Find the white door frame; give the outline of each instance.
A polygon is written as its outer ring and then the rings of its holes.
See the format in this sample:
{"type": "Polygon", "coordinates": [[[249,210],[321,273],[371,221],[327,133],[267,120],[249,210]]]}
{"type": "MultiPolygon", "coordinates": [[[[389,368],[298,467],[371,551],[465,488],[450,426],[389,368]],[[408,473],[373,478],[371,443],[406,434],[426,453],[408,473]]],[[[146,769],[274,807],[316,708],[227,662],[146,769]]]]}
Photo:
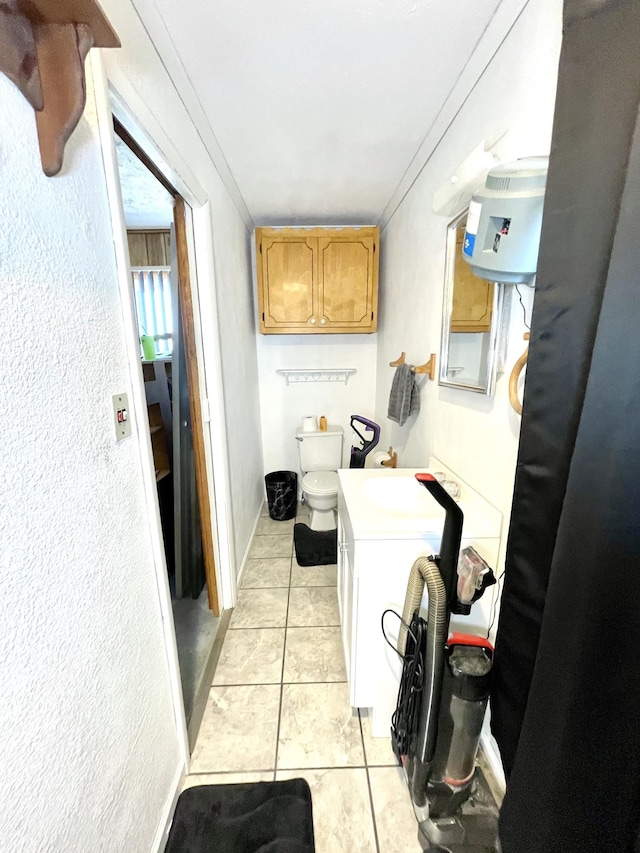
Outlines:
{"type": "MultiPolygon", "coordinates": [[[[129,253],[116,154],[112,112],[185,200],[191,212],[193,235],[189,248],[192,264],[195,327],[203,408],[206,462],[211,500],[218,592],[221,609],[231,605],[235,597],[232,519],[229,512],[229,473],[226,451],[226,431],[216,303],[211,218],[208,200],[202,188],[194,181],[195,186],[188,187],[158,148],[151,134],[133,118],[139,97],[133,88],[123,96],[109,81],[103,61],[98,51],[92,51],[89,56],[95,92],[96,108],[109,200],[131,379],[131,407],[136,425],[146,424],[147,411],[131,283],[129,253]],[[211,283],[209,287],[198,286],[198,280],[211,283]]],[[[141,451],[141,462],[153,555],[181,759],[187,773],[190,760],[188,738],[166,561],[157,497],[157,490],[149,430],[137,428],[141,451]]]]}

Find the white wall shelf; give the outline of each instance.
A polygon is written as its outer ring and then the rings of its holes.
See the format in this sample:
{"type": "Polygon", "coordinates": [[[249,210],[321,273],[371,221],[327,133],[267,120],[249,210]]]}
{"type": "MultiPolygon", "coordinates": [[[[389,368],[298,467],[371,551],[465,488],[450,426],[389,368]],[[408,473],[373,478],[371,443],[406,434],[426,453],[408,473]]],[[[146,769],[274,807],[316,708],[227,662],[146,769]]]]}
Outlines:
{"type": "Polygon", "coordinates": [[[329,369],[280,369],[276,370],[277,373],[284,376],[287,384],[302,382],[342,382],[347,385],[350,377],[357,372],[357,368],[331,368],[329,369]]]}

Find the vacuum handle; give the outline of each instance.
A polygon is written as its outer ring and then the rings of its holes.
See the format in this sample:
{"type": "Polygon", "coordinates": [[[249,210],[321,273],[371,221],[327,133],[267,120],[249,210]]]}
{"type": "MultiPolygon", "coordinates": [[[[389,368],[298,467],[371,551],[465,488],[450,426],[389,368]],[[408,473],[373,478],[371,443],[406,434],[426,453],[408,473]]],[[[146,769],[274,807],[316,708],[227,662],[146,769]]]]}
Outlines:
{"type": "Polygon", "coordinates": [[[450,610],[457,606],[457,567],[461,540],[462,536],[463,514],[459,506],[432,474],[424,473],[419,473],[414,476],[418,482],[422,484],[445,510],[446,514],[438,562],[441,575],[446,589],[450,610]]]}
{"type": "Polygon", "coordinates": [[[376,423],[360,415],[352,415],[350,422],[351,428],[353,429],[363,442],[365,446],[370,445],[371,447],[375,446],[378,442],[381,430],[380,426],[376,423]],[[361,424],[366,429],[373,431],[374,435],[371,439],[366,438],[357,428],[354,423],[354,420],[361,424]]]}

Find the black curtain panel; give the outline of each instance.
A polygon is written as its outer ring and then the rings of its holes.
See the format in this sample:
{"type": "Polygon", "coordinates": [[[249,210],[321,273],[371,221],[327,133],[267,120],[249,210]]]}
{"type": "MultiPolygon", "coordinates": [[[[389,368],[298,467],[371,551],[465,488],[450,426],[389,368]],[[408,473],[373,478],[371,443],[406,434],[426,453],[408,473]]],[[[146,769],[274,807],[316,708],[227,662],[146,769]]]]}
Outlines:
{"type": "Polygon", "coordinates": [[[640,334],[640,4],[637,0],[566,0],[563,42],[518,461],[500,621],[496,646],[492,725],[502,753],[508,784],[499,827],[504,853],[634,851],[640,826],[640,334]]]}

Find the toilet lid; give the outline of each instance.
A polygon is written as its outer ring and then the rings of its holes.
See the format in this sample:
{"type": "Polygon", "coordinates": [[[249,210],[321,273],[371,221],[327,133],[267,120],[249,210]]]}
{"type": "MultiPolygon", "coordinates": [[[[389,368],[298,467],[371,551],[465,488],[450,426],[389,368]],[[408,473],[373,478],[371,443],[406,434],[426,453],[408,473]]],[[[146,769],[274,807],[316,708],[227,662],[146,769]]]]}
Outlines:
{"type": "Polygon", "coordinates": [[[322,471],[318,472],[310,472],[305,475],[302,482],[302,490],[320,495],[337,493],[338,489],[338,476],[336,472],[332,471],[322,471]]]}

